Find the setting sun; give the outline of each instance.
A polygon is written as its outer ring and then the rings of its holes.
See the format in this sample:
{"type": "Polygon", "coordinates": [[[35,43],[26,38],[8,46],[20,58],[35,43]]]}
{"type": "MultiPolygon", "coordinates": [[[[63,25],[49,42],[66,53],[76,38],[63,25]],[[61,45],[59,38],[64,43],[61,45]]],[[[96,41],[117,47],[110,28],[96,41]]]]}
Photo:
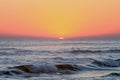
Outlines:
{"type": "Polygon", "coordinates": [[[59,37],[60,41],[61,40],[65,39],[63,37],[59,37]]]}

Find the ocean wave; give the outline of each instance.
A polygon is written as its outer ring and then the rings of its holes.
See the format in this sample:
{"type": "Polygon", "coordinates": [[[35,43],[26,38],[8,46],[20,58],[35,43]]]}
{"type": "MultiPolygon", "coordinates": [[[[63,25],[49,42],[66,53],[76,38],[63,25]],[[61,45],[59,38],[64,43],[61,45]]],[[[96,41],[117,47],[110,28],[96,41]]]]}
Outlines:
{"type": "Polygon", "coordinates": [[[49,64],[41,64],[39,65],[22,65],[13,67],[9,67],[8,70],[6,70],[0,71],[0,76],[4,75],[11,76],[15,76],[13,75],[19,76],[23,75],[21,76],[24,77],[28,76],[28,75],[32,77],[31,74],[35,75],[34,74],[40,75],[39,74],[47,73],[45,74],[58,74],[56,73],[63,74],[72,74],[76,72],[77,71],[89,70],[93,69],[88,67],[72,64],[55,64],[57,65],[49,64]]]}
{"type": "Polygon", "coordinates": [[[120,77],[120,73],[111,73],[107,75],[105,76],[115,76],[120,77]]]}
{"type": "MultiPolygon", "coordinates": [[[[30,65],[21,65],[17,66],[9,67],[7,69],[0,71],[0,76],[8,76],[6,77],[12,76],[29,77],[33,77],[37,76],[36,77],[40,75],[41,74],[56,74],[54,75],[63,74],[76,74],[76,72],[85,71],[90,71],[97,70],[97,71],[101,70],[99,71],[104,70],[113,70],[110,68],[103,68],[92,66],[85,65],[83,66],[84,65],[69,64],[46,64],[48,63],[44,64],[30,65]]],[[[96,64],[94,61],[93,64],[96,64]]],[[[117,69],[112,69],[115,70],[117,71],[117,69]]],[[[100,63],[99,63],[100,65],[102,64],[100,63]]],[[[105,63],[104,66],[106,66],[105,63]]],[[[120,60],[115,60],[118,61],[120,60]]]]}
{"type": "Polygon", "coordinates": [[[50,64],[42,64],[40,65],[23,65],[12,67],[10,67],[6,70],[0,71],[0,76],[9,76],[7,77],[12,76],[19,76],[23,77],[30,76],[28,77],[37,76],[34,74],[36,74],[38,75],[43,73],[50,74],[62,73],[67,74],[73,72],[71,71],[76,71],[80,69],[76,66],[78,65],[64,64],[60,64],[56,65],[50,64]]]}
{"type": "Polygon", "coordinates": [[[19,55],[17,54],[22,55],[27,55],[30,54],[28,55],[33,54],[48,53],[51,53],[51,51],[43,50],[38,50],[40,51],[36,50],[29,50],[25,49],[13,48],[0,48],[0,55],[19,55]]]}
{"type": "Polygon", "coordinates": [[[88,49],[85,50],[77,48],[72,48],[65,50],[54,50],[56,51],[52,50],[54,51],[50,50],[30,50],[18,48],[0,48],[0,55],[8,55],[6,54],[10,55],[13,54],[11,55],[15,54],[13,55],[18,54],[34,54],[47,53],[74,53],[72,54],[77,53],[120,53],[120,49],[116,49],[102,50],[94,50],[90,49],[92,50],[88,49]]]}
{"type": "Polygon", "coordinates": [[[107,59],[103,60],[95,60],[91,63],[94,64],[100,67],[120,67],[120,59],[113,60],[111,59],[107,59]]]}
{"type": "Polygon", "coordinates": [[[19,50],[16,48],[0,48],[0,50],[19,50]]]}
{"type": "Polygon", "coordinates": [[[106,50],[87,50],[75,49],[70,49],[72,50],[67,50],[64,52],[73,53],[120,53],[120,49],[116,49],[106,50]]]}
{"type": "Polygon", "coordinates": [[[66,64],[64,63],[69,64],[86,64],[90,63],[94,61],[94,59],[90,58],[64,58],[60,57],[56,57],[51,59],[56,63],[59,63],[64,64],[62,63],[66,64]]]}

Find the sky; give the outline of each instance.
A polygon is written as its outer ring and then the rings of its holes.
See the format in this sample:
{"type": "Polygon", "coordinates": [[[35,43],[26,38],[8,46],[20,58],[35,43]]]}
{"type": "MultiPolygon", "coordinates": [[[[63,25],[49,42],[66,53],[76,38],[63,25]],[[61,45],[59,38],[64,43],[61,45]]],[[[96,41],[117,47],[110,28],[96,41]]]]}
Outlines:
{"type": "Polygon", "coordinates": [[[0,0],[0,35],[17,36],[23,36],[42,37],[48,37],[52,38],[63,37],[67,38],[78,37],[90,36],[109,35],[120,35],[120,0],[0,0]]]}

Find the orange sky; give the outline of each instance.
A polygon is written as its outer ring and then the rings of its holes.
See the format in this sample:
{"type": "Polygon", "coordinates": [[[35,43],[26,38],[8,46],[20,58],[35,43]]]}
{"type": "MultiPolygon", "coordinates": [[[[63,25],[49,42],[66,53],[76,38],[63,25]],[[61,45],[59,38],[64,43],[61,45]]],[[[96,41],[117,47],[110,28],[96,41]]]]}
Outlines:
{"type": "Polygon", "coordinates": [[[26,36],[45,37],[54,37],[54,38],[62,36],[63,37],[69,37],[94,36],[98,35],[115,34],[120,34],[120,0],[0,0],[0,35],[17,35],[26,36]]]}

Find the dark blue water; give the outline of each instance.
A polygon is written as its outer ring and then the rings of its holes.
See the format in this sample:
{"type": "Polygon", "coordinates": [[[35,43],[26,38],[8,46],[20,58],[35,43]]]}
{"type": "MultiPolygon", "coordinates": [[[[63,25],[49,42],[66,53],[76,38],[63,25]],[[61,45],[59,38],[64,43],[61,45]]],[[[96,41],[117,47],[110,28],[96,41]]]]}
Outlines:
{"type": "Polygon", "coordinates": [[[30,39],[1,39],[0,42],[0,80],[120,80],[120,40],[48,40],[30,39]]]}

